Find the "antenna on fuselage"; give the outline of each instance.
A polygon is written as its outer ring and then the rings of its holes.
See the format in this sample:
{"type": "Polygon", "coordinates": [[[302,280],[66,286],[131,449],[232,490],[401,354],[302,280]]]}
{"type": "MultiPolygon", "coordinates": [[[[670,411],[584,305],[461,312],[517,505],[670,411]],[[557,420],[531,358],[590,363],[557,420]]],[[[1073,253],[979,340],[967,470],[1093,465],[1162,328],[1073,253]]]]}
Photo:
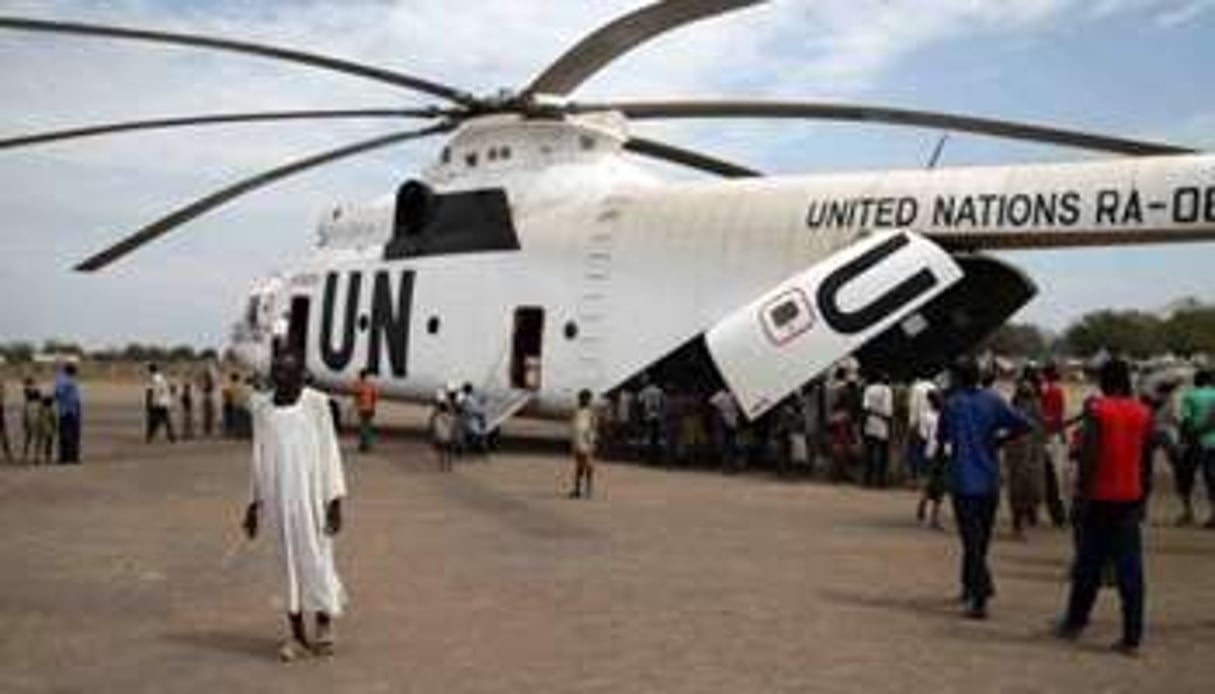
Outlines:
{"type": "Polygon", "coordinates": [[[932,152],[926,165],[926,169],[931,170],[935,169],[943,153],[946,144],[949,138],[950,134],[946,131],[939,138],[932,152]]]}

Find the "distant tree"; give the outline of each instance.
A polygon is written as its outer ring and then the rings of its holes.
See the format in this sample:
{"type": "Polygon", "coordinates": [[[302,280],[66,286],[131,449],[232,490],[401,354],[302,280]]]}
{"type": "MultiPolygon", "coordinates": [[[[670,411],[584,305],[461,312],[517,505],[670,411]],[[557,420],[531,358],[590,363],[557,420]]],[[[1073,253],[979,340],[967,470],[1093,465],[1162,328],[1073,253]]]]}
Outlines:
{"type": "Polygon", "coordinates": [[[203,360],[214,361],[218,359],[218,354],[217,349],[210,347],[201,350],[198,354],[198,359],[203,360]]]}
{"type": "Polygon", "coordinates": [[[188,345],[176,345],[168,351],[168,360],[173,361],[193,361],[196,357],[195,351],[193,347],[188,345]]]}
{"type": "Polygon", "coordinates": [[[1139,311],[1119,311],[1105,310],[1084,315],[1064,332],[1063,339],[1071,353],[1080,356],[1089,356],[1105,349],[1117,354],[1125,354],[1135,357],[1148,357],[1168,350],[1165,338],[1164,321],[1155,315],[1139,311]]]}
{"type": "Polygon", "coordinates": [[[89,357],[93,360],[101,362],[110,362],[120,360],[122,356],[122,351],[114,348],[103,348],[89,352],[89,357]]]}
{"type": "Polygon", "coordinates": [[[138,362],[161,362],[165,361],[169,351],[159,346],[136,343],[130,343],[122,350],[122,358],[127,361],[138,362]]]}
{"type": "Polygon", "coordinates": [[[1054,337],[1041,328],[1032,324],[1024,323],[1009,323],[1001,327],[984,343],[982,352],[989,350],[997,354],[1028,358],[1044,358],[1052,352],[1054,337]]]}
{"type": "Polygon", "coordinates": [[[43,343],[42,352],[52,354],[70,354],[79,356],[83,356],[84,351],[78,344],[64,340],[48,339],[43,343]]]}
{"type": "Polygon", "coordinates": [[[1215,306],[1204,306],[1195,302],[1175,311],[1163,324],[1164,340],[1168,350],[1179,355],[1189,355],[1197,353],[1215,354],[1215,306]]]}
{"type": "Polygon", "coordinates": [[[11,363],[27,363],[32,361],[35,350],[34,346],[30,343],[26,342],[14,342],[0,346],[0,353],[11,363]]]}

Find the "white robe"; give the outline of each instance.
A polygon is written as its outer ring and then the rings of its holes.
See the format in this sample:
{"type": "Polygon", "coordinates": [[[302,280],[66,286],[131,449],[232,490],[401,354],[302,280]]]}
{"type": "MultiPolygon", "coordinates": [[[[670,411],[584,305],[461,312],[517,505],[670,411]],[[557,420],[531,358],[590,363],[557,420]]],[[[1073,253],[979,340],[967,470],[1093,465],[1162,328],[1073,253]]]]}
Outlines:
{"type": "Polygon", "coordinates": [[[266,528],[278,541],[280,559],[287,587],[288,612],[322,611],[335,616],[340,614],[347,598],[334,564],[333,539],[324,532],[327,503],[347,495],[340,453],[327,398],[319,392],[305,388],[295,405],[276,407],[270,394],[257,394],[250,399],[253,422],[253,465],[251,501],[259,503],[266,528]]]}

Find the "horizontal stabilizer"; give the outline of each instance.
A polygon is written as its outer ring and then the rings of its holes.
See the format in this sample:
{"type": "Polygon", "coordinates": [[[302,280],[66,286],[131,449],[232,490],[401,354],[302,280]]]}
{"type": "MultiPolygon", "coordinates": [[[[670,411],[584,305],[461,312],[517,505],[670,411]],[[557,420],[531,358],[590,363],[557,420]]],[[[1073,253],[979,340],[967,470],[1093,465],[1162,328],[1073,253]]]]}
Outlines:
{"type": "Polygon", "coordinates": [[[874,235],[832,255],[808,269],[789,278],[717,323],[705,334],[708,351],[721,376],[750,420],[760,416],[832,364],[857,350],[960,281],[964,274],[958,263],[937,245],[909,231],[874,235]]]}

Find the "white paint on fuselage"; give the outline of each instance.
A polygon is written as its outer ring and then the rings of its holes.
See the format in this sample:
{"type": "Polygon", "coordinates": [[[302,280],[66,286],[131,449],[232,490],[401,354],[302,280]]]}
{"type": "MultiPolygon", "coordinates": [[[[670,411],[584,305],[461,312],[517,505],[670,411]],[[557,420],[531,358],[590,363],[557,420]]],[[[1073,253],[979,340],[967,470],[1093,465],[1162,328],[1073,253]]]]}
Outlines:
{"type": "MultiPolygon", "coordinates": [[[[450,140],[444,160],[427,170],[423,179],[441,192],[490,188],[505,189],[521,246],[520,251],[473,253],[382,261],[382,246],[392,233],[393,207],[390,197],[364,210],[346,210],[322,223],[322,243],[304,267],[291,275],[313,278],[279,290],[311,296],[307,365],[322,386],[339,390],[349,385],[366,362],[368,333],[356,331],[355,358],[342,373],[331,373],[317,356],[325,275],[363,272],[360,315],[369,314],[375,271],[414,271],[406,379],[380,379],[381,390],[387,397],[427,401],[444,385],[468,381],[489,391],[507,387],[514,311],[524,305],[545,309],[541,389],[536,402],[541,412],[566,412],[582,387],[600,393],[639,372],[775,285],[853,242],[872,225],[854,223],[811,227],[806,218],[811,201],[913,197],[920,212],[911,228],[941,244],[980,248],[1030,240],[1037,246],[1082,245],[1117,233],[1134,242],[1151,241],[1153,233],[1195,239],[1215,237],[1215,220],[1179,225],[1153,211],[1141,224],[1102,222],[1094,205],[1102,190],[1141,191],[1153,200],[1173,196],[1180,186],[1215,186],[1215,158],[1205,156],[1128,159],[1084,164],[897,171],[660,185],[623,156],[624,123],[608,117],[573,121],[524,121],[514,116],[496,116],[465,124],[450,140]],[[1025,229],[1006,224],[936,225],[930,213],[938,196],[1060,194],[1072,190],[1081,198],[1076,221],[1066,227],[1025,229]],[[567,340],[562,327],[573,320],[579,336],[567,340]],[[425,330],[432,315],[441,321],[436,336],[425,330]]],[[[340,322],[345,300],[340,291],[334,318],[340,322]]],[[[291,305],[285,296],[275,306],[291,305]]]]}

